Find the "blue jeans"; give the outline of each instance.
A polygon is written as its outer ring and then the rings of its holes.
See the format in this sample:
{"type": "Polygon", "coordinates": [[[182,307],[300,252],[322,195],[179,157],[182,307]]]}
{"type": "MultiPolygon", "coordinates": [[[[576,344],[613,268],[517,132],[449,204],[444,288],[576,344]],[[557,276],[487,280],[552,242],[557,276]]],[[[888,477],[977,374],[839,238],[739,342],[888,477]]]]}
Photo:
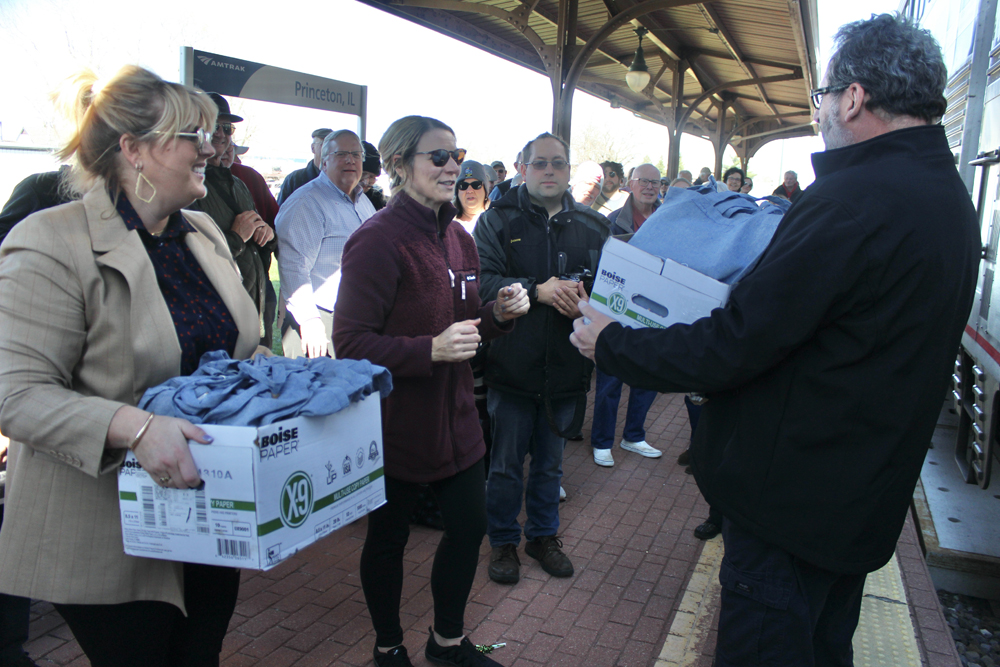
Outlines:
{"type": "MultiPolygon", "coordinates": [[[[613,445],[616,427],[617,414],[624,382],[597,369],[596,374],[596,388],[591,442],[595,449],[610,449],[613,445]]],[[[630,392],[623,435],[624,439],[631,442],[645,441],[644,423],[649,409],[659,392],[630,387],[630,392]]]]}
{"type": "MultiPolygon", "coordinates": [[[[518,518],[524,496],[527,517],[523,532],[527,540],[533,540],[539,537],[556,535],[559,527],[559,490],[562,474],[561,468],[565,439],[552,432],[544,405],[533,400],[489,388],[486,406],[492,421],[493,440],[489,475],[487,483],[487,509],[488,531],[491,547],[520,543],[521,527],[518,518]],[[524,459],[527,454],[531,454],[526,495],[523,475],[524,459]]],[[[575,409],[576,399],[566,399],[552,403],[555,421],[562,431],[569,426],[575,409]]]]}

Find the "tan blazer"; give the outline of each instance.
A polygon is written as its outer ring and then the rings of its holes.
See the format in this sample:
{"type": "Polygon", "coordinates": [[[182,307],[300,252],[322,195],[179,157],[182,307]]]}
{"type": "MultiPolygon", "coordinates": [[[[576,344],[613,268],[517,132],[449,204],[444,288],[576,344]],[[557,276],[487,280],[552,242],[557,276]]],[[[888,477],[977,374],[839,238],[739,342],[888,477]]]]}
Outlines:
{"type": "MultiPolygon", "coordinates": [[[[7,501],[0,541],[0,591],[59,603],[107,604],[141,600],[162,600],[183,609],[183,569],[179,563],[126,556],[123,550],[116,475],[125,450],[105,451],[105,439],[113,414],[124,404],[135,405],[145,390],[180,374],[181,352],[172,318],[161,294],[152,265],[137,232],[128,231],[100,182],[82,200],[36,213],[12,229],[0,249],[0,430],[11,439],[7,483],[7,501]]],[[[208,215],[185,210],[184,216],[199,232],[186,235],[186,242],[232,315],[240,331],[235,353],[241,359],[252,354],[258,343],[258,315],[243,286],[223,235],[208,215]]]]}

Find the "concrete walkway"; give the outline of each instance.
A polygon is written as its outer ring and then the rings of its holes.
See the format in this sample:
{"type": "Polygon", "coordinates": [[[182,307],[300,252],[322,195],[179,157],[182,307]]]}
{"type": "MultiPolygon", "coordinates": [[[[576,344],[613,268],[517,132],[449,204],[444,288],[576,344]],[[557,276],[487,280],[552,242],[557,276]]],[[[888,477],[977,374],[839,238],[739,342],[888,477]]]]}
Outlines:
{"type": "MultiPolygon", "coordinates": [[[[570,498],[561,507],[561,536],[577,572],[571,579],[553,579],[521,551],[521,582],[513,587],[492,583],[485,574],[489,548],[485,541],[465,620],[472,640],[478,644],[507,642],[492,655],[506,667],[565,666],[611,667],[648,667],[681,664],[711,666],[718,599],[707,566],[699,563],[704,545],[691,532],[709,513],[693,479],[675,460],[688,445],[689,431],[682,395],[660,395],[648,416],[647,441],[665,451],[661,459],[647,459],[615,448],[615,467],[602,469],[593,464],[589,442],[590,420],[584,424],[585,442],[568,443],[564,465],[564,486],[570,498]],[[686,625],[683,603],[701,585],[702,622],[686,625]],[[685,640],[683,654],[665,652],[672,634],[685,640]]],[[[284,666],[370,666],[374,636],[357,573],[366,527],[364,519],[344,528],[268,572],[244,572],[238,605],[224,646],[223,666],[249,665],[284,666]]],[[[937,667],[960,665],[909,520],[897,551],[921,664],[937,667]]],[[[406,645],[416,666],[426,665],[422,650],[433,618],[429,580],[432,558],[441,533],[414,526],[406,555],[402,613],[406,645]]],[[[31,640],[26,647],[40,665],[90,665],[50,604],[34,603],[31,640]]],[[[624,419],[627,392],[620,407],[619,429],[624,419]]]]}

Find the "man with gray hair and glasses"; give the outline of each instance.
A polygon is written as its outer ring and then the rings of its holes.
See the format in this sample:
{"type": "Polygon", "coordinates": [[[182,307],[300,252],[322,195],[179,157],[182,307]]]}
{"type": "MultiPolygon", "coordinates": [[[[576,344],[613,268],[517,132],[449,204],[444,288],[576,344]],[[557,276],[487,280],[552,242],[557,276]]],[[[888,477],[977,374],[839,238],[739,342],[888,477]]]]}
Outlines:
{"type": "Polygon", "coordinates": [[[287,313],[282,328],[282,343],[285,356],[315,358],[334,354],[332,340],[333,313],[339,288],[341,261],[344,245],[351,234],[377,212],[360,185],[365,157],[364,149],[358,135],[348,130],[332,131],[324,140],[320,151],[321,171],[318,177],[297,189],[282,205],[276,219],[279,252],[278,259],[282,298],[286,305],[287,313]]]}
{"type": "Polygon", "coordinates": [[[788,211],[755,268],[733,287],[727,305],[692,323],[664,329],[626,329],[583,304],[571,340],[603,370],[634,386],[665,392],[698,392],[706,398],[690,453],[694,475],[707,502],[723,514],[722,596],[715,664],[719,667],[751,665],[852,666],[852,637],[858,623],[866,574],[884,566],[893,555],[940,409],[975,291],[980,248],[976,211],[958,174],[940,119],[945,114],[947,73],[939,47],[930,34],[898,16],[885,14],[841,27],[823,87],[812,93],[826,150],[812,156],[816,179],[788,211]]]}

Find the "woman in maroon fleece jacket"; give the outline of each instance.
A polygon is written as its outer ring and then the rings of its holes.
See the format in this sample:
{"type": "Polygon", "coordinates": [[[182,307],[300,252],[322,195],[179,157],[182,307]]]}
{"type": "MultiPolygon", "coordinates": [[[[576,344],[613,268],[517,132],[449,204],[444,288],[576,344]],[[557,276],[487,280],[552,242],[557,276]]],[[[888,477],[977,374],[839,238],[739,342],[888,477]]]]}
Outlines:
{"type": "Polygon", "coordinates": [[[395,194],[388,205],[359,228],[346,243],[342,260],[342,280],[334,317],[334,344],[340,358],[367,359],[391,370],[395,389],[382,405],[387,503],[369,515],[367,536],[361,559],[361,581],[376,633],[375,664],[380,667],[410,667],[399,617],[403,572],[403,554],[409,533],[409,521],[421,484],[429,484],[439,504],[445,528],[430,575],[436,618],[424,653],[429,661],[449,665],[491,666],[500,664],[479,653],[464,635],[464,611],[477,566],[479,550],[486,528],[483,458],[486,450],[473,398],[473,378],[469,363],[480,342],[509,331],[515,318],[528,312],[528,293],[519,285],[501,289],[496,300],[482,304],[479,293],[479,258],[473,238],[453,218],[457,210],[450,203],[465,150],[457,149],[453,131],[438,120],[411,115],[392,124],[378,146],[395,194]]]}

